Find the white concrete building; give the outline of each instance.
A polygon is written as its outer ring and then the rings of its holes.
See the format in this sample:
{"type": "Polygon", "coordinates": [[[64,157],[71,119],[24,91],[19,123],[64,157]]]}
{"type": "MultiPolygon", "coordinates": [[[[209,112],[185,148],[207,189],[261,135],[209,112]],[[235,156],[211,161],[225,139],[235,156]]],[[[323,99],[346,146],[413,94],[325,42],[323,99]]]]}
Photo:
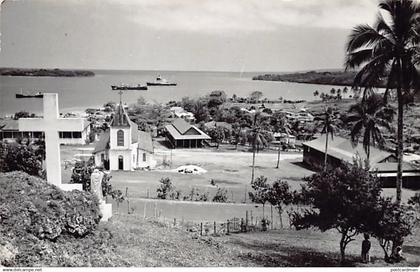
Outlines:
{"type": "Polygon", "coordinates": [[[157,165],[153,155],[154,153],[152,139],[150,134],[139,130],[137,124],[136,124],[130,120],[124,108],[119,105],[111,122],[110,129],[101,135],[100,139],[97,143],[94,150],[95,162],[96,166],[104,166],[110,170],[124,170],[128,171],[136,169],[147,168],[153,168],[157,165]]]}
{"type": "MultiPolygon", "coordinates": [[[[81,144],[79,145],[87,144],[89,139],[89,135],[91,130],[91,123],[84,118],[62,118],[69,123],[72,128],[65,131],[59,131],[59,144],[81,144]]],[[[0,120],[0,140],[4,140],[10,142],[14,142],[18,138],[27,138],[31,140],[44,138],[44,132],[40,131],[35,128],[33,131],[19,131],[19,120],[8,119],[4,120],[0,120]]]]}

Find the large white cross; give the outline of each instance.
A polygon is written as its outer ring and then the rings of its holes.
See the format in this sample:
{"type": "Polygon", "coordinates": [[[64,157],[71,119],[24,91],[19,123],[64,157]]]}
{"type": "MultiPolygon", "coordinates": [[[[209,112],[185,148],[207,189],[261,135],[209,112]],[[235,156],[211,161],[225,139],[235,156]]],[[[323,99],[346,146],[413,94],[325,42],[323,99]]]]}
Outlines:
{"type": "Polygon", "coordinates": [[[59,118],[58,98],[58,94],[54,93],[43,93],[43,118],[20,118],[18,122],[19,126],[19,131],[43,131],[45,136],[46,156],[46,168],[47,180],[48,182],[57,186],[64,190],[71,190],[75,189],[82,190],[82,184],[62,184],[60,152],[59,133],[61,131],[81,131],[81,123],[79,118],[59,118]]]}

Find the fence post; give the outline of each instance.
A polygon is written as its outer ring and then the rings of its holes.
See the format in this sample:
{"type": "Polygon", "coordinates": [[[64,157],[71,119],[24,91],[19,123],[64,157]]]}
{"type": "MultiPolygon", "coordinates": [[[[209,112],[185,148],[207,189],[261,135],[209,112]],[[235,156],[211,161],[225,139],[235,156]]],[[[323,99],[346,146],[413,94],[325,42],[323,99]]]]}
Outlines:
{"type": "Polygon", "coordinates": [[[216,235],[216,222],[214,220],[214,235],[216,235]]]}
{"type": "Polygon", "coordinates": [[[241,224],[240,229],[241,227],[241,232],[245,232],[246,230],[245,229],[244,220],[245,219],[241,218],[241,224]]]}
{"type": "Polygon", "coordinates": [[[128,187],[126,187],[126,191],[125,194],[127,202],[127,213],[130,214],[130,202],[128,196],[128,187]]]}
{"type": "Polygon", "coordinates": [[[227,234],[229,234],[230,233],[229,228],[230,223],[228,219],[227,222],[227,234]]]}
{"type": "Polygon", "coordinates": [[[253,220],[253,214],[251,209],[250,213],[251,223],[252,225],[254,221],[253,220]]]}
{"type": "Polygon", "coordinates": [[[248,210],[246,210],[246,214],[245,227],[246,232],[248,228],[248,219],[249,221],[248,216],[248,210]]]}
{"type": "Polygon", "coordinates": [[[200,236],[203,236],[203,224],[201,221],[200,226],[200,236]]]}
{"type": "Polygon", "coordinates": [[[146,210],[147,202],[145,202],[144,205],[144,220],[146,217],[146,210]]]}
{"type": "Polygon", "coordinates": [[[271,204],[271,229],[275,228],[274,227],[273,214],[273,207],[271,204]]]}
{"type": "Polygon", "coordinates": [[[173,223],[175,227],[176,225],[176,218],[174,218],[174,223],[173,223]]]}

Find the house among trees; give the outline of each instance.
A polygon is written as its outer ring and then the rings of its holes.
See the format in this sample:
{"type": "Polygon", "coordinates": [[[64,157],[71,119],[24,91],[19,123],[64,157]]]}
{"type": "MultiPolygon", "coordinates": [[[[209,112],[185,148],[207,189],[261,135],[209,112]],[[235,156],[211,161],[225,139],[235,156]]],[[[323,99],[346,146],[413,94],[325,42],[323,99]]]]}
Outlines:
{"type": "Polygon", "coordinates": [[[194,114],[190,112],[184,110],[184,108],[180,107],[171,107],[170,110],[172,116],[176,118],[181,118],[189,122],[194,122],[195,120],[194,114]]]}
{"type": "MultiPolygon", "coordinates": [[[[329,138],[328,145],[328,156],[327,160],[330,167],[337,167],[343,163],[354,164],[354,158],[358,157],[364,161],[366,160],[367,156],[362,144],[361,143],[354,147],[350,140],[335,135],[333,139],[329,138]]],[[[370,149],[370,156],[369,160],[370,164],[370,171],[375,172],[383,183],[383,187],[394,187],[397,173],[397,159],[395,155],[371,146],[370,149]]],[[[318,139],[303,143],[303,162],[311,167],[315,169],[322,169],[324,165],[325,147],[325,135],[321,135],[318,139]]],[[[404,161],[403,166],[403,185],[406,187],[420,187],[420,169],[404,161]]]]}
{"type": "Polygon", "coordinates": [[[180,118],[176,118],[172,123],[166,126],[166,138],[171,144],[172,148],[199,148],[204,146],[204,141],[212,139],[212,138],[195,126],[188,123],[184,120],[180,118]]]}
{"type": "MultiPolygon", "coordinates": [[[[32,140],[40,139],[44,138],[44,133],[41,131],[19,131],[19,120],[6,119],[4,120],[0,120],[0,140],[12,141],[16,141],[16,139],[21,139],[26,138],[32,140]]],[[[84,118],[68,118],[75,122],[79,128],[77,131],[59,131],[59,144],[85,144],[89,143],[89,137],[91,130],[91,123],[84,118]]]]}
{"type": "Polygon", "coordinates": [[[151,135],[149,133],[138,130],[138,126],[130,120],[124,108],[120,105],[118,105],[110,125],[110,129],[106,131],[100,136],[100,140],[97,142],[93,153],[95,158],[95,164],[98,166],[103,166],[107,169],[112,170],[128,170],[128,171],[140,168],[153,168],[156,166],[156,162],[154,158],[154,149],[151,135]]]}

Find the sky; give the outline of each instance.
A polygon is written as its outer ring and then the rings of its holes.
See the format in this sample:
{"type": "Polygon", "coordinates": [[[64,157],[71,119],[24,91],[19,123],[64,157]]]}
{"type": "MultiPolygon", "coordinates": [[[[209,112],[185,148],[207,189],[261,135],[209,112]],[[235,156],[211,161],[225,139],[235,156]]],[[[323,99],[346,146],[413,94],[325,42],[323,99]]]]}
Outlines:
{"type": "Polygon", "coordinates": [[[112,69],[134,70],[239,71],[293,71],[342,68],[345,55],[345,44],[352,27],[361,24],[372,24],[378,11],[377,0],[3,0],[0,13],[1,46],[0,57],[0,67],[112,69]]]}

